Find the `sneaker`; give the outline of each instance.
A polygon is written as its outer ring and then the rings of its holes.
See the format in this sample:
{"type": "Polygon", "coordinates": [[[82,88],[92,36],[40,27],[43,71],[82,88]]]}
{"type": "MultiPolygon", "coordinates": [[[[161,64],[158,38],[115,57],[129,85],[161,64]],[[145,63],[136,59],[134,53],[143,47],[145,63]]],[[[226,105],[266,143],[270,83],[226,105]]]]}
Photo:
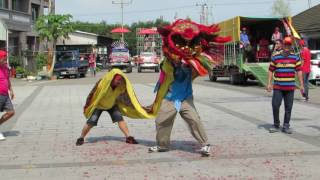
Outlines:
{"type": "Polygon", "coordinates": [[[275,126],[274,126],[269,129],[269,133],[274,133],[279,132],[279,127],[275,126]]]}
{"type": "Polygon", "coordinates": [[[131,144],[138,144],[138,143],[135,139],[134,137],[130,136],[126,138],[126,143],[131,144]]]}
{"type": "Polygon", "coordinates": [[[208,144],[204,146],[200,149],[200,153],[203,154],[201,155],[206,157],[210,156],[210,151],[211,147],[210,149],[210,144],[208,144]]]}
{"type": "Polygon", "coordinates": [[[78,138],[76,142],[76,146],[79,146],[84,144],[84,138],[80,138],[82,137],[78,138]]]}
{"type": "Polygon", "coordinates": [[[153,147],[149,147],[148,150],[149,153],[156,152],[164,152],[169,151],[169,150],[165,148],[161,148],[158,146],[151,146],[153,147]]]}
{"type": "Polygon", "coordinates": [[[4,135],[1,133],[0,134],[0,141],[2,141],[6,139],[4,135]]]}
{"type": "Polygon", "coordinates": [[[292,134],[292,130],[289,128],[282,128],[282,132],[288,134],[292,134]]]}

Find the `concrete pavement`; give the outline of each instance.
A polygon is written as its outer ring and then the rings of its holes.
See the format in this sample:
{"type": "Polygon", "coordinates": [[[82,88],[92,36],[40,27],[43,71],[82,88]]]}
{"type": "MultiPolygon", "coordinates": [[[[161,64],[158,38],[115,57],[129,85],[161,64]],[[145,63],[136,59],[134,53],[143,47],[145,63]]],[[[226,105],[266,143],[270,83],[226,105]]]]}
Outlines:
{"type": "MultiPolygon", "coordinates": [[[[248,93],[236,89],[216,87],[208,82],[195,83],[194,88],[195,102],[209,137],[209,141],[213,146],[211,158],[202,158],[196,151],[199,147],[196,141],[192,138],[184,121],[178,115],[172,133],[172,151],[165,153],[147,153],[147,147],[155,144],[155,131],[154,120],[135,120],[126,118],[131,134],[137,138],[140,144],[136,145],[125,144],[123,136],[117,126],[113,124],[107,114],[103,114],[97,127],[92,129],[84,145],[79,147],[75,146],[75,140],[79,135],[85,120],[82,114],[82,109],[85,99],[93,84],[90,80],[85,79],[86,83],[60,83],[55,82],[22,86],[15,86],[16,96],[14,103],[17,109],[17,113],[14,119],[2,126],[0,130],[5,131],[8,140],[0,142],[1,151],[0,156],[0,169],[1,179],[24,179],[31,180],[44,179],[57,180],[64,179],[68,180],[73,179],[174,179],[225,179],[229,180],[248,179],[319,179],[318,165],[320,161],[320,119],[319,106],[306,104],[298,101],[294,104],[292,119],[294,134],[288,135],[281,133],[269,134],[267,129],[271,124],[272,120],[270,95],[248,93]]],[[[135,89],[141,103],[147,105],[154,99],[153,88],[153,83],[141,80],[134,83],[135,89]]]]}

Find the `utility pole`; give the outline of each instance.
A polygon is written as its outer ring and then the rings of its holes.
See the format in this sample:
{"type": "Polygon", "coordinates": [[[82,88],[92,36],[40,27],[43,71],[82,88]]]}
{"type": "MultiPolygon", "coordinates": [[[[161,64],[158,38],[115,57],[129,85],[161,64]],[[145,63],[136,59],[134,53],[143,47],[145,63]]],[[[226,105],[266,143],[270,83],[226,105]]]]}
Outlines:
{"type": "Polygon", "coordinates": [[[311,7],[311,0],[308,0],[308,5],[310,9],[311,7]]]}
{"type": "Polygon", "coordinates": [[[201,6],[200,19],[200,24],[203,24],[208,25],[208,5],[205,3],[199,4],[201,3],[197,3],[196,6],[201,6]]]}
{"type": "Polygon", "coordinates": [[[208,9],[208,5],[206,3],[205,8],[205,25],[208,25],[208,20],[209,16],[208,12],[209,13],[208,9]]]}
{"type": "MultiPolygon", "coordinates": [[[[213,10],[213,5],[211,5],[210,8],[210,10],[208,14],[209,14],[208,17],[209,17],[210,15],[210,22],[211,24],[214,23],[215,19],[214,21],[213,10]]],[[[208,18],[208,19],[209,19],[209,18],[208,18]]]]}
{"type": "MultiPolygon", "coordinates": [[[[120,4],[121,10],[121,27],[123,31],[123,26],[124,16],[123,18],[124,10],[124,5],[128,5],[132,3],[132,0],[129,1],[131,2],[125,2],[122,0],[119,1],[121,2],[112,1],[112,4],[120,4]]],[[[124,42],[124,34],[122,31],[121,36],[121,41],[124,42]]]]}

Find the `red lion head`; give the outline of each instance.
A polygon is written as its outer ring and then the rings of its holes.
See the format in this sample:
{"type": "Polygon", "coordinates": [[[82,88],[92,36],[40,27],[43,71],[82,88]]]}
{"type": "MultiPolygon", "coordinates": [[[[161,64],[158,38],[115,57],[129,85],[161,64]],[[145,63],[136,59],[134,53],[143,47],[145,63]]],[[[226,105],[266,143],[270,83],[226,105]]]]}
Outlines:
{"type": "Polygon", "coordinates": [[[217,25],[206,26],[201,24],[198,24],[189,20],[178,20],[169,25],[162,27],[158,28],[158,31],[162,37],[163,41],[163,50],[164,54],[169,60],[174,61],[178,61],[185,60],[185,62],[192,65],[197,71],[199,75],[206,75],[210,67],[208,64],[212,63],[213,59],[208,55],[204,53],[209,52],[213,52],[212,49],[216,48],[217,50],[219,44],[223,44],[231,39],[228,37],[221,37],[216,34],[219,30],[217,25]]]}

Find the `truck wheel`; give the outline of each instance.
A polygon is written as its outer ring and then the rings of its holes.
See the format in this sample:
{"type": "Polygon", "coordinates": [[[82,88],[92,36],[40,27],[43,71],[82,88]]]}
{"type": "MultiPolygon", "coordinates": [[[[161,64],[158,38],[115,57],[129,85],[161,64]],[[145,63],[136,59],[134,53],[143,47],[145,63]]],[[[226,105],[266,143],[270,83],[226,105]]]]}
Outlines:
{"type": "Polygon", "coordinates": [[[236,74],[231,74],[230,78],[230,82],[233,86],[234,85],[238,84],[239,80],[238,82],[238,75],[236,74]]]}
{"type": "Polygon", "coordinates": [[[230,76],[230,80],[231,84],[235,85],[238,84],[245,84],[246,80],[245,74],[233,74],[230,76]]]}
{"type": "Polygon", "coordinates": [[[132,66],[130,66],[126,68],[126,73],[131,73],[132,71],[132,66]]]}
{"type": "Polygon", "coordinates": [[[309,80],[310,83],[314,85],[318,85],[316,83],[316,80],[309,80]]]}
{"type": "Polygon", "coordinates": [[[75,75],[75,79],[76,77],[77,79],[81,77],[81,75],[82,74],[78,73],[75,75]]]}
{"type": "Polygon", "coordinates": [[[211,70],[209,73],[209,80],[215,82],[217,81],[217,77],[213,75],[213,73],[211,70]]]}
{"type": "Polygon", "coordinates": [[[241,80],[242,82],[241,78],[241,74],[231,74],[230,78],[230,82],[232,85],[241,84],[242,83],[241,80]]]}
{"type": "Polygon", "coordinates": [[[244,85],[245,84],[247,79],[245,75],[246,74],[241,73],[243,74],[238,74],[238,84],[244,85]]]}

